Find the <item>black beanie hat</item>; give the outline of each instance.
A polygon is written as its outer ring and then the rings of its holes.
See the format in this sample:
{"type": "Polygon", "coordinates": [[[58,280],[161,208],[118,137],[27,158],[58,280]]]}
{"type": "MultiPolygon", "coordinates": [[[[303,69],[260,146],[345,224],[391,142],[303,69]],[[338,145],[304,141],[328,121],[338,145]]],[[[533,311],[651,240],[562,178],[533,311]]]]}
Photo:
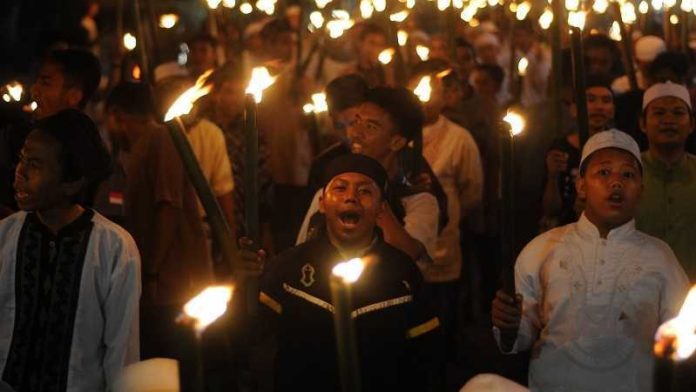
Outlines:
{"type": "Polygon", "coordinates": [[[338,157],[332,160],[327,166],[324,172],[324,176],[323,187],[326,187],[333,178],[341,174],[350,172],[365,175],[373,180],[382,193],[382,198],[387,197],[388,177],[386,171],[379,162],[365,155],[349,153],[338,157]]]}

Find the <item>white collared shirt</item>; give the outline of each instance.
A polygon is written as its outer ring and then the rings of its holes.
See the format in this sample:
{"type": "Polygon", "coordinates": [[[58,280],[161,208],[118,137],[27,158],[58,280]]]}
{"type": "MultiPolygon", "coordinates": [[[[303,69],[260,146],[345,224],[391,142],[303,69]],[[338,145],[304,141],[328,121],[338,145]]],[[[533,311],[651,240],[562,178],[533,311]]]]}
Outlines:
{"type": "Polygon", "coordinates": [[[530,389],[548,391],[652,391],[652,349],[656,330],[660,324],[677,314],[688,290],[688,279],[669,246],[662,241],[636,230],[633,220],[611,231],[605,239],[601,238],[597,229],[583,214],[578,222],[554,229],[537,237],[525,247],[518,258],[515,268],[516,291],[523,295],[523,314],[514,351],[534,348],[529,373],[530,389]]]}

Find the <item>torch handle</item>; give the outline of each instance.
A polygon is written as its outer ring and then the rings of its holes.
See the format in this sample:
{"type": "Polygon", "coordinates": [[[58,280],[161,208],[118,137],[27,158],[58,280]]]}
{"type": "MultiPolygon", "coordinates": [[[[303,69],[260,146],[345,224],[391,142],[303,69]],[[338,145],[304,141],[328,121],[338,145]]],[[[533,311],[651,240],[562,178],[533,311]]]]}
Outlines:
{"type": "MultiPolygon", "coordinates": [[[[245,100],[244,124],[246,152],[245,159],[244,188],[244,207],[246,236],[253,241],[254,249],[259,249],[260,243],[259,200],[258,170],[259,164],[259,140],[257,122],[257,107],[253,95],[246,95],[245,100]]],[[[258,307],[259,284],[258,279],[247,279],[245,283],[246,303],[248,313],[252,315],[256,314],[258,307]]]]}
{"type": "Polygon", "coordinates": [[[586,96],[586,84],[584,62],[584,56],[582,44],[582,31],[577,27],[571,27],[571,37],[572,49],[573,67],[575,90],[575,98],[577,110],[577,119],[580,143],[580,150],[589,138],[589,125],[588,110],[586,96]]]}
{"type": "Polygon", "coordinates": [[[502,276],[503,290],[511,296],[515,295],[514,269],[515,257],[515,211],[514,188],[514,140],[507,126],[503,126],[500,133],[501,179],[501,200],[502,204],[501,213],[501,252],[503,269],[502,276]]]}
{"type": "Polygon", "coordinates": [[[556,135],[562,135],[563,109],[561,101],[561,94],[563,81],[562,68],[561,37],[561,27],[565,16],[563,0],[551,0],[551,4],[553,13],[553,20],[550,26],[552,53],[552,72],[553,82],[552,87],[553,123],[552,128],[556,135]]]}
{"type": "Polygon", "coordinates": [[[342,392],[357,392],[361,391],[361,387],[358,354],[355,328],[352,315],[351,286],[337,277],[332,275],[330,279],[330,285],[332,301],[334,308],[334,325],[337,349],[339,370],[341,386],[342,392]]]}
{"type": "Polygon", "coordinates": [[[204,209],[214,238],[220,247],[223,258],[225,262],[233,266],[237,264],[237,245],[227,222],[211,188],[203,174],[197,159],[185,135],[186,131],[185,126],[179,117],[175,117],[175,121],[171,121],[167,123],[169,132],[173,142],[178,152],[188,176],[204,209]]]}
{"type": "MultiPolygon", "coordinates": [[[[617,22],[619,24],[622,41],[624,49],[623,53],[624,65],[626,68],[626,72],[629,79],[630,86],[632,91],[638,90],[638,85],[636,75],[635,66],[633,60],[633,50],[632,39],[625,24],[621,13],[620,4],[617,2],[609,2],[612,8],[617,22]]],[[[669,28],[668,24],[665,28],[669,28]]]]}

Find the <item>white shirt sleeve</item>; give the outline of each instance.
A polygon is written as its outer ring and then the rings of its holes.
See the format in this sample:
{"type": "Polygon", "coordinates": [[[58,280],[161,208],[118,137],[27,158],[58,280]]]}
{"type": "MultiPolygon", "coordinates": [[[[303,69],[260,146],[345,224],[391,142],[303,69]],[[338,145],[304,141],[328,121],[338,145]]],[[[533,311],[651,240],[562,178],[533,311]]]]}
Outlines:
{"type": "Polygon", "coordinates": [[[404,227],[406,231],[410,236],[419,241],[424,245],[429,255],[434,254],[438,235],[439,209],[437,199],[430,193],[423,192],[400,198],[405,210],[404,227]]]}
{"type": "Polygon", "coordinates": [[[484,184],[482,164],[479,150],[474,139],[468,131],[463,133],[460,151],[456,154],[460,160],[457,181],[459,186],[460,214],[462,217],[467,215],[470,210],[478,205],[482,201],[483,195],[483,182],[484,184]]]}

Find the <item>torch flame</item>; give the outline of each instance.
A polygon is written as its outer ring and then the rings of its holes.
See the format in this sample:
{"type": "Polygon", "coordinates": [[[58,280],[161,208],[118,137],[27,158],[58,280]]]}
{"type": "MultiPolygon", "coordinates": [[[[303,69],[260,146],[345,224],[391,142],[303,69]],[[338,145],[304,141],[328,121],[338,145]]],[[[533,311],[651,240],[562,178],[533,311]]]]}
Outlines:
{"type": "Polygon", "coordinates": [[[405,21],[406,19],[409,15],[409,11],[405,10],[401,11],[393,14],[389,16],[389,19],[394,22],[398,22],[399,23],[405,21]]]}
{"type": "Polygon", "coordinates": [[[361,258],[355,258],[348,261],[337,264],[332,270],[333,275],[338,277],[342,279],[344,283],[355,283],[360,277],[365,268],[365,264],[361,258]]]}
{"type": "Polygon", "coordinates": [[[568,24],[571,26],[576,27],[582,30],[584,28],[586,20],[586,13],[583,11],[576,11],[578,12],[571,11],[568,15],[568,24]]]}
{"type": "Polygon", "coordinates": [[[525,124],[524,118],[520,114],[513,111],[508,111],[506,115],[503,119],[510,127],[510,132],[511,136],[515,136],[520,134],[524,130],[525,124]]]}
{"type": "Polygon", "coordinates": [[[519,61],[517,67],[519,76],[525,76],[529,63],[526,57],[522,57],[519,61]]]}
{"type": "Polygon", "coordinates": [[[137,46],[137,40],[135,36],[130,33],[125,33],[123,37],[123,45],[126,50],[131,51],[137,46]]]}
{"type": "Polygon", "coordinates": [[[350,15],[344,10],[336,10],[332,12],[332,17],[337,18],[326,23],[326,27],[329,32],[329,36],[334,39],[341,37],[343,33],[354,25],[354,21],[350,19],[350,15]]]}
{"type": "Polygon", "coordinates": [[[408,34],[407,32],[403,30],[399,30],[397,33],[397,39],[399,46],[405,46],[408,40],[408,34]]]}
{"type": "Polygon", "coordinates": [[[309,16],[310,23],[316,28],[321,28],[323,25],[325,20],[324,19],[323,15],[318,11],[313,11],[309,16]]]}
{"type": "Polygon", "coordinates": [[[594,4],[593,5],[593,9],[596,13],[601,14],[605,13],[609,5],[609,4],[607,0],[595,0],[594,4]]]}
{"type": "Polygon", "coordinates": [[[659,327],[656,336],[656,340],[654,348],[656,354],[659,356],[671,355],[671,359],[678,361],[689,358],[696,350],[696,286],[691,288],[677,317],[666,322],[659,327]]]}
{"type": "Polygon", "coordinates": [[[212,286],[205,289],[199,294],[185,304],[183,309],[185,314],[194,320],[194,328],[198,334],[202,333],[205,329],[227,311],[228,304],[232,296],[233,290],[232,286],[227,285],[225,286],[212,286]]]}
{"type": "Polygon", "coordinates": [[[641,2],[639,5],[639,12],[642,14],[647,14],[649,10],[649,3],[648,5],[647,1],[641,1],[641,2]]]}
{"type": "Polygon", "coordinates": [[[372,2],[369,0],[361,0],[359,7],[362,19],[367,19],[371,18],[375,10],[374,9],[372,2]]]}
{"type": "Polygon", "coordinates": [[[163,14],[160,16],[159,25],[162,28],[166,29],[170,29],[174,27],[177,23],[180,17],[176,14],[170,13],[168,14],[163,14]]]}
{"type": "Polygon", "coordinates": [[[631,3],[627,2],[623,4],[622,4],[620,9],[623,20],[625,23],[630,24],[635,23],[637,19],[637,16],[635,10],[635,6],[631,3]]]}
{"type": "Polygon", "coordinates": [[[428,47],[421,45],[417,45],[416,50],[416,52],[419,57],[422,61],[424,61],[428,60],[429,56],[430,50],[428,47]]]}
{"type": "Polygon", "coordinates": [[[378,56],[378,60],[381,64],[385,65],[389,64],[392,60],[395,53],[395,50],[392,48],[387,48],[382,51],[378,56]]]}
{"type": "Polygon", "coordinates": [[[332,0],[316,0],[315,2],[318,8],[321,9],[325,8],[332,0]]]}
{"type": "Polygon", "coordinates": [[[210,9],[217,9],[221,2],[221,0],[207,0],[207,4],[210,9]]]}
{"type": "Polygon", "coordinates": [[[427,102],[430,100],[432,91],[430,81],[431,83],[431,76],[423,76],[414,90],[414,94],[418,97],[421,102],[427,102]]]}
{"type": "Polygon", "coordinates": [[[228,8],[234,8],[236,4],[236,1],[234,0],[223,0],[222,3],[223,7],[228,8]]]}
{"type": "Polygon", "coordinates": [[[198,78],[194,86],[182,93],[170,107],[165,115],[164,120],[166,122],[180,116],[188,114],[197,100],[203,96],[207,95],[211,90],[211,86],[206,84],[208,78],[214,70],[208,70],[198,78]]]}
{"type": "Polygon", "coordinates": [[[4,95],[3,93],[3,97],[2,95],[4,101],[8,103],[11,102],[11,96],[10,98],[9,94],[5,93],[4,95]]]}
{"type": "Polygon", "coordinates": [[[10,98],[15,101],[21,101],[21,99],[23,92],[23,87],[20,83],[15,81],[16,82],[11,82],[10,84],[6,85],[7,92],[10,98]]]}
{"type": "Polygon", "coordinates": [[[250,3],[246,2],[244,3],[242,3],[239,7],[240,12],[243,14],[247,15],[252,13],[253,11],[253,7],[250,3]]]}
{"type": "Polygon", "coordinates": [[[313,105],[313,109],[315,113],[319,113],[328,111],[328,106],[325,93],[316,93],[311,96],[311,97],[313,105]]]}
{"type": "Polygon", "coordinates": [[[372,4],[375,11],[376,10],[377,12],[381,12],[385,11],[386,7],[386,0],[372,0],[372,4]]]}
{"type": "Polygon", "coordinates": [[[546,8],[543,13],[540,17],[539,20],[539,24],[542,29],[547,30],[550,26],[553,21],[553,12],[548,8],[546,8]]]}
{"type": "Polygon", "coordinates": [[[262,97],[263,91],[269,87],[275,82],[276,78],[271,76],[267,68],[263,67],[255,67],[252,71],[251,78],[248,86],[245,93],[253,95],[256,103],[260,103],[262,101],[262,97]]]}
{"type": "Polygon", "coordinates": [[[531,9],[531,4],[526,1],[520,4],[519,4],[516,10],[516,16],[517,20],[521,21],[525,19],[529,13],[531,9]]]}

